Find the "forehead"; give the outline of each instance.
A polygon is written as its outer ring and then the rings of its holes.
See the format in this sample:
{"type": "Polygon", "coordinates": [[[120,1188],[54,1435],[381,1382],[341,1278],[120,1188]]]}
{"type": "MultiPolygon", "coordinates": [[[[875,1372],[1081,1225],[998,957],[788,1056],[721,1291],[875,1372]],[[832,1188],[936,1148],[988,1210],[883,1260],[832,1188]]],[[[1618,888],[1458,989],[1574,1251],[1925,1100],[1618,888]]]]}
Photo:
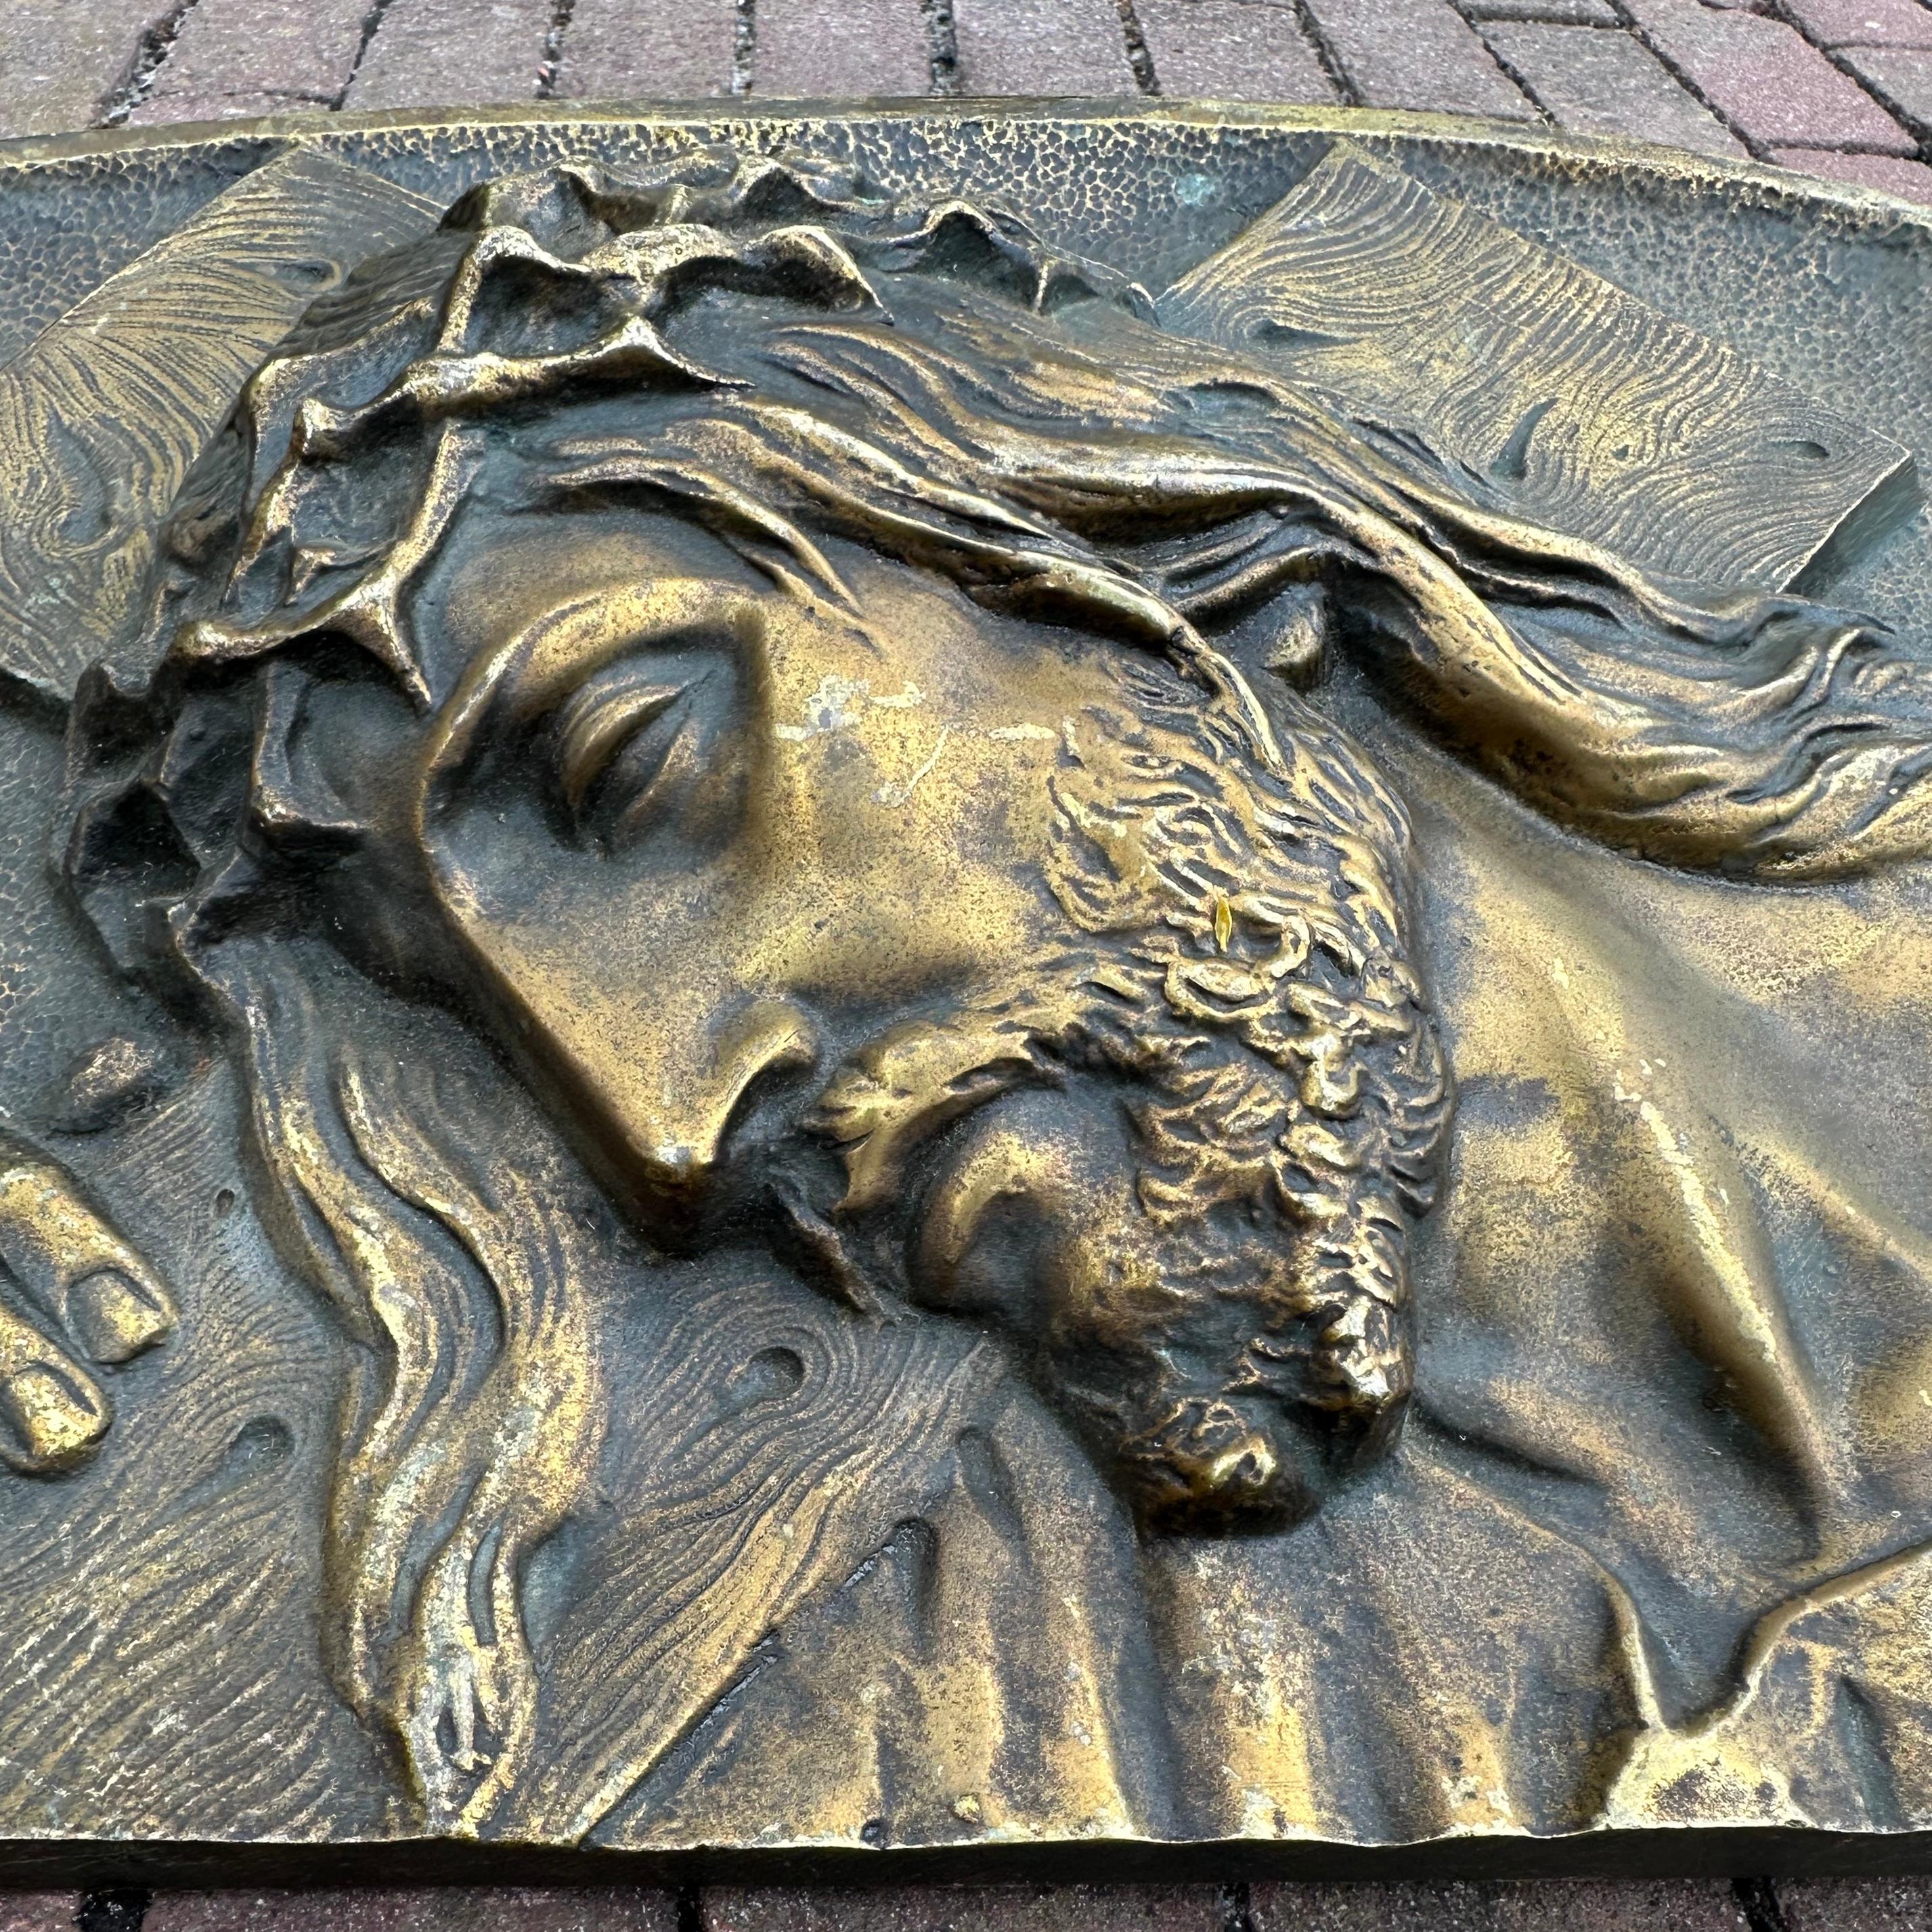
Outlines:
{"type": "Polygon", "coordinates": [[[666,577],[714,578],[755,594],[770,590],[770,580],[700,525],[670,514],[595,500],[514,507],[483,496],[468,502],[458,512],[412,605],[414,640],[432,691],[440,700],[480,653],[521,632],[562,604],[603,590],[616,591],[666,577]]]}

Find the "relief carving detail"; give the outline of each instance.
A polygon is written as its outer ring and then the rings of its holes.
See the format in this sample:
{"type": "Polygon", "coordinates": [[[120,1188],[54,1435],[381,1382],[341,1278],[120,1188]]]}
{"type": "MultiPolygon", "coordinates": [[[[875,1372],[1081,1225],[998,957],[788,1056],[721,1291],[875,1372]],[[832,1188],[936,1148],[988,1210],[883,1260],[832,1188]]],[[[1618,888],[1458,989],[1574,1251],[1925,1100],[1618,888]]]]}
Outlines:
{"type": "Polygon", "coordinates": [[[0,545],[22,716],[65,736],[46,888],[127,1017],[50,1091],[0,1095],[0,1569],[22,1619],[0,1658],[0,1837],[478,1838],[641,1847],[1316,1836],[1360,1843],[1688,1821],[1893,1828],[1932,1816],[1922,1550],[1932,1532],[1924,1058],[1932,674],[1920,643],[1803,588],[1916,502],[1908,449],[1343,142],[1263,222],[1162,294],[1047,240],[1001,199],[889,194],[842,163],[708,149],[654,170],[570,164],[484,181],[440,218],[322,162],[272,164],[367,236],[322,294],[257,272],[245,386],[211,436],[181,417],[104,492],[82,488],[110,437],[20,362],[38,493],[0,545]],[[1440,302],[1464,357],[1414,346],[1458,254],[1478,296],[1440,302]]]}

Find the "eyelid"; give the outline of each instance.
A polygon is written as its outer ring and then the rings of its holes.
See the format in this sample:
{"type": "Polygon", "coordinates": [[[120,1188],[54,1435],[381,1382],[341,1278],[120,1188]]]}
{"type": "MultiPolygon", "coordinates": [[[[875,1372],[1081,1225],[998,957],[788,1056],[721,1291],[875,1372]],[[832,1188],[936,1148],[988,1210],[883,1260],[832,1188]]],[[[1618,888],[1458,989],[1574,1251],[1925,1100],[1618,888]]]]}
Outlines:
{"type": "Polygon", "coordinates": [[[608,679],[594,682],[573,695],[560,717],[556,769],[567,803],[573,813],[580,811],[587,795],[622,745],[659,716],[692,686],[693,679],[667,682],[638,673],[614,688],[608,679]]]}

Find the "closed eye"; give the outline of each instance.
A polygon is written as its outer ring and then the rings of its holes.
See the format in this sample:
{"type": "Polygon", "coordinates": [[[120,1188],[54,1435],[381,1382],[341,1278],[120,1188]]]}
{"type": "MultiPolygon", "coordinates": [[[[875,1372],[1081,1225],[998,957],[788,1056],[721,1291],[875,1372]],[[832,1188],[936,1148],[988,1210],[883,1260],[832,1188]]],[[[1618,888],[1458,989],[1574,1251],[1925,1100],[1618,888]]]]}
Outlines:
{"type": "Polygon", "coordinates": [[[648,676],[642,668],[634,668],[632,675],[620,681],[597,679],[574,694],[560,716],[556,760],[559,782],[572,813],[581,815],[586,800],[620,752],[639,734],[665,715],[696,680],[663,682],[648,676]]]}

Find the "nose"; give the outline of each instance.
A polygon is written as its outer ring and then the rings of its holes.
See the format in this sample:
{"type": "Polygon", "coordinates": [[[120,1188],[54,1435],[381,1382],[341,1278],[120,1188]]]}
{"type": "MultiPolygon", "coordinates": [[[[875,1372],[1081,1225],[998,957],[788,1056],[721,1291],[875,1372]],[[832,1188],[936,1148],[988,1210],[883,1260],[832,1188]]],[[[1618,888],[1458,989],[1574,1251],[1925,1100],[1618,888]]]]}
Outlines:
{"type": "Polygon", "coordinates": [[[728,1135],[748,1095],[769,1074],[812,1067],[819,1058],[818,1029],[806,1010],[787,999],[765,998],[742,1009],[707,1036],[704,1030],[664,1025],[647,1049],[655,1065],[628,1069],[632,1105],[624,1110],[632,1156],[646,1190],[665,1205],[688,1210],[700,1202],[716,1174],[728,1135]]]}

